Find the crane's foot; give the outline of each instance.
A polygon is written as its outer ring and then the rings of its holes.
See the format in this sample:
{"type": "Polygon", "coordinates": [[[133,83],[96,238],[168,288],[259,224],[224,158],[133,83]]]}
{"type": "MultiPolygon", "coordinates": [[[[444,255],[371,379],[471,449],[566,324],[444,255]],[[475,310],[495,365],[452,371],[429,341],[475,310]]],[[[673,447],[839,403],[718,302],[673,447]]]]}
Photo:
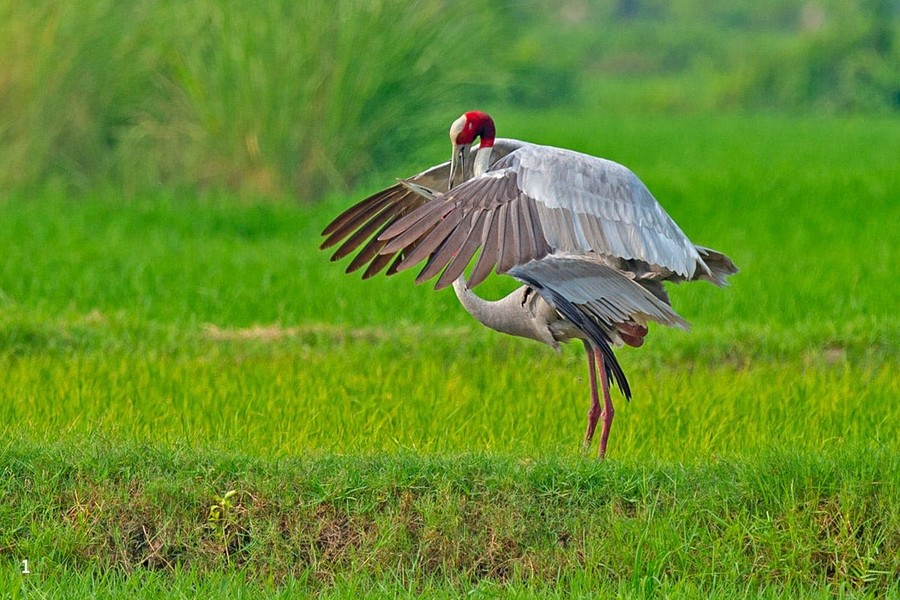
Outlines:
{"type": "Polygon", "coordinates": [[[587,427],[582,446],[582,452],[586,454],[589,450],[596,428],[601,416],[601,407],[599,402],[593,402],[587,414],[587,427]]]}
{"type": "Polygon", "coordinates": [[[600,441],[598,453],[598,457],[601,461],[605,458],[606,454],[608,440],[615,412],[612,405],[611,400],[605,403],[604,409],[600,414],[600,420],[602,424],[601,429],[600,441]]]}

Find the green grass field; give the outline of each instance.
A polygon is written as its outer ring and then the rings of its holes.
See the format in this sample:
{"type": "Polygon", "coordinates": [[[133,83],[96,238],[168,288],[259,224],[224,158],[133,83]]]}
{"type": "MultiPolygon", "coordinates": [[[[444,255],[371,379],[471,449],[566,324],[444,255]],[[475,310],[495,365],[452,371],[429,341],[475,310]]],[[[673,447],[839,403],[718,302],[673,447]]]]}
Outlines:
{"type": "MultiPolygon", "coordinates": [[[[635,393],[631,404],[619,399],[607,463],[584,460],[578,451],[589,397],[581,347],[553,350],[483,330],[458,307],[453,293],[412,285],[412,273],[362,282],[317,250],[323,225],[355,199],[407,172],[381,174],[372,187],[313,206],[166,195],[123,202],[114,192],[73,199],[56,192],[8,197],[0,202],[0,469],[5,474],[0,485],[0,583],[26,597],[57,588],[126,597],[139,587],[148,597],[220,593],[457,594],[470,588],[491,595],[645,594],[745,596],[897,594],[900,583],[900,298],[895,273],[900,216],[900,124],[896,119],[751,117],[657,117],[494,113],[501,135],[569,147],[623,162],[641,177],[693,241],[727,252],[743,270],[728,289],[699,284],[670,289],[676,310],[694,325],[690,332],[653,328],[644,348],[618,351],[635,393]],[[32,574],[19,573],[27,558],[32,574]]],[[[447,149],[429,142],[418,168],[445,159],[447,149]]],[[[481,291],[493,297],[512,286],[498,277],[481,291]]]]}

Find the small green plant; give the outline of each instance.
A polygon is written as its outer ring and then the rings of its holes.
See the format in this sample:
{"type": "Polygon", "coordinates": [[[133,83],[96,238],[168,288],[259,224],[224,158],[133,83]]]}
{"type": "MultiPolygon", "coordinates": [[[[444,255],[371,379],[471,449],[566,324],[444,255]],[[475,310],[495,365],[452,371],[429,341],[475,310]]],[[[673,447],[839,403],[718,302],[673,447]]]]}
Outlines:
{"type": "Polygon", "coordinates": [[[216,531],[218,539],[221,544],[226,556],[226,559],[230,560],[230,545],[238,528],[236,516],[236,508],[232,499],[239,493],[233,489],[220,496],[216,494],[214,503],[210,505],[207,517],[207,523],[216,531]]]}
{"type": "Polygon", "coordinates": [[[234,505],[231,499],[237,494],[236,490],[230,490],[222,496],[215,495],[215,503],[210,506],[207,521],[212,524],[219,527],[224,527],[231,516],[233,511],[234,505]]]}

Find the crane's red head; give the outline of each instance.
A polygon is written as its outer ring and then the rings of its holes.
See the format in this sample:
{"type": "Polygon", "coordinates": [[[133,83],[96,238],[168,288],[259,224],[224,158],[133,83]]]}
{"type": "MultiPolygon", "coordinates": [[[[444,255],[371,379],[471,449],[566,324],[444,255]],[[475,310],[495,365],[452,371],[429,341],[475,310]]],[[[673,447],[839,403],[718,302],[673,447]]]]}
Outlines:
{"type": "Polygon", "coordinates": [[[495,128],[494,123],[490,116],[483,112],[477,111],[471,111],[464,114],[452,123],[449,134],[453,149],[451,156],[448,190],[453,188],[458,175],[460,181],[464,181],[484,173],[488,168],[495,137],[495,128]],[[476,137],[480,139],[480,144],[473,162],[470,157],[470,148],[476,137]]]}
{"type": "Polygon", "coordinates": [[[493,146],[496,132],[494,123],[491,117],[486,113],[479,111],[470,111],[462,115],[451,125],[450,132],[450,136],[451,142],[455,145],[468,145],[473,143],[476,137],[480,138],[480,148],[487,148],[493,146]]]}

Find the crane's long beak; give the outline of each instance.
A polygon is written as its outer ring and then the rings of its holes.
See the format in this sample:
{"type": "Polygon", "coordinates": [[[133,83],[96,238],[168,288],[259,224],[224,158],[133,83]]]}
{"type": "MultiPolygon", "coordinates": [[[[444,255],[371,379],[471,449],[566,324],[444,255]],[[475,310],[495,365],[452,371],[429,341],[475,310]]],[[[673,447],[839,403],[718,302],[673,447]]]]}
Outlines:
{"type": "Polygon", "coordinates": [[[454,181],[458,173],[461,182],[465,180],[466,172],[466,162],[469,148],[469,144],[458,144],[454,143],[452,146],[450,172],[448,184],[448,191],[454,187],[454,181]]]}

